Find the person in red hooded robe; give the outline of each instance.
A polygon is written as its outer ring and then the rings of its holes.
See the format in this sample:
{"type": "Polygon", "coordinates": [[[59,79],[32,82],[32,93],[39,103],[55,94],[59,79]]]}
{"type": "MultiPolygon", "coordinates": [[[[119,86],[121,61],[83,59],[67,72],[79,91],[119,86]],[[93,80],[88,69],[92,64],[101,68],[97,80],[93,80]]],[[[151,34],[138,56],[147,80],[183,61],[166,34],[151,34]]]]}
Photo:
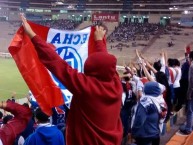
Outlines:
{"type": "Polygon", "coordinates": [[[116,70],[116,57],[108,53],[105,45],[102,41],[106,32],[103,27],[96,26],[95,36],[96,46],[96,53],[91,54],[87,59],[84,66],[84,73],[78,73],[78,71],[70,66],[52,49],[50,47],[47,43],[34,33],[34,32],[23,15],[20,16],[22,20],[24,29],[27,35],[30,37],[33,44],[34,45],[40,60],[48,70],[54,74],[66,87],[73,95],[71,106],[68,116],[67,120],[66,135],[66,144],[69,145],[120,145],[122,140],[123,132],[120,116],[122,89],[121,81],[118,74],[116,70]]]}
{"type": "Polygon", "coordinates": [[[15,116],[0,128],[0,145],[12,145],[14,142],[17,136],[26,128],[28,123],[30,120],[32,116],[32,113],[30,108],[11,101],[7,101],[7,102],[4,101],[0,103],[0,108],[13,114],[15,116]]]}

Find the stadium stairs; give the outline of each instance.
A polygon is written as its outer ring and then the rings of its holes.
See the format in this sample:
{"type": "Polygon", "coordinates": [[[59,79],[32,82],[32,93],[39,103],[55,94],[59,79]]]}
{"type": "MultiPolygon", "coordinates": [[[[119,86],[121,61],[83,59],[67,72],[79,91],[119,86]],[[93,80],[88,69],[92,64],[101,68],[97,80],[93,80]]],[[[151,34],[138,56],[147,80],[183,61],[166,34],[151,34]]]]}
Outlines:
{"type": "MultiPolygon", "coordinates": [[[[182,140],[177,137],[176,136],[178,131],[180,126],[184,123],[186,118],[185,117],[185,107],[182,108],[182,109],[175,113],[174,114],[174,115],[170,117],[170,120],[166,123],[164,125],[163,130],[161,136],[161,141],[160,145],[186,145],[182,143],[185,143],[183,141],[181,144],[180,140],[181,142],[182,140]],[[173,142],[174,141],[178,144],[174,144],[173,142]]],[[[190,144],[185,144],[188,145],[192,145],[190,144]]],[[[180,134],[179,137],[181,138],[180,134]]]]}
{"type": "Polygon", "coordinates": [[[115,30],[115,27],[118,27],[119,23],[117,22],[107,22],[109,23],[105,23],[106,27],[108,28],[107,37],[115,30]]]}
{"type": "MultiPolygon", "coordinates": [[[[141,54],[144,54],[148,49],[149,48],[154,44],[157,39],[157,36],[155,36],[152,38],[151,39],[148,43],[147,46],[146,46],[142,49],[141,54]]],[[[136,56],[133,61],[135,61],[139,58],[137,56],[136,56]]]]}
{"type": "MultiPolygon", "coordinates": [[[[153,45],[160,36],[161,32],[161,29],[157,34],[152,37],[148,43],[147,46],[144,47],[141,52],[143,54],[153,45]]],[[[137,60],[137,56],[133,59],[136,60],[137,60]]]]}
{"type": "Polygon", "coordinates": [[[79,25],[75,30],[80,30],[92,25],[92,22],[90,21],[85,21],[79,25]]]}
{"type": "MultiPolygon", "coordinates": [[[[166,130],[169,129],[171,130],[171,128],[175,128],[174,134],[173,134],[169,140],[170,141],[167,141],[166,145],[193,145],[193,133],[192,133],[189,135],[180,135],[182,134],[178,133],[178,130],[181,124],[182,125],[185,121],[185,112],[184,110],[186,109],[182,108],[181,110],[174,115],[175,116],[170,119],[170,124],[168,128],[166,125],[166,130]],[[172,124],[173,126],[173,127],[171,126],[172,124]]],[[[167,136],[167,133],[166,134],[167,136]]]]}
{"type": "Polygon", "coordinates": [[[164,124],[164,128],[161,136],[161,141],[160,145],[193,145],[193,133],[189,135],[183,135],[179,134],[179,128],[183,123],[184,125],[185,119],[186,121],[185,112],[185,107],[182,108],[182,109],[175,113],[174,114],[166,124],[164,124]]]}

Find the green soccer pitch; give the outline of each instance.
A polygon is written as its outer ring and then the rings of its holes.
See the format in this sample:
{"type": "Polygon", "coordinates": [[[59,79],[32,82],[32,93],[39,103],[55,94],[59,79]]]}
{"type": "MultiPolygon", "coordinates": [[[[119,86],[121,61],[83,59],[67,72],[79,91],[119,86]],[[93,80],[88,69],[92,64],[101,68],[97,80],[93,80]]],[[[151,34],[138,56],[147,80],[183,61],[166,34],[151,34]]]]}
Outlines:
{"type": "Polygon", "coordinates": [[[0,58],[0,101],[9,99],[14,94],[15,94],[15,98],[17,99],[25,97],[29,90],[17,67],[13,59],[11,58],[8,59],[0,58]]]}

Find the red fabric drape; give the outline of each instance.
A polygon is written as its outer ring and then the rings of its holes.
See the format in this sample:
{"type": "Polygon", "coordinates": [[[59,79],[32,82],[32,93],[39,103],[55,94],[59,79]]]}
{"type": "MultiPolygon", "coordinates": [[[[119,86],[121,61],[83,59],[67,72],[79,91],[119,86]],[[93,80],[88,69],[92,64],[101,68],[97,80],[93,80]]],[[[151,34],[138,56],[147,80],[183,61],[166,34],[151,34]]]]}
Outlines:
{"type": "MultiPolygon", "coordinates": [[[[24,30],[22,26],[17,32],[12,41],[9,47],[9,51],[14,59],[19,70],[22,76],[27,84],[29,88],[32,92],[42,110],[48,115],[52,115],[52,111],[51,108],[55,106],[58,106],[64,104],[64,100],[62,96],[62,93],[59,87],[56,86],[53,81],[47,70],[39,60],[36,52],[32,43],[30,39],[24,32],[24,30]]],[[[46,40],[49,29],[49,28],[38,25],[31,23],[30,24],[31,26],[34,31],[45,40],[46,40]]]]}

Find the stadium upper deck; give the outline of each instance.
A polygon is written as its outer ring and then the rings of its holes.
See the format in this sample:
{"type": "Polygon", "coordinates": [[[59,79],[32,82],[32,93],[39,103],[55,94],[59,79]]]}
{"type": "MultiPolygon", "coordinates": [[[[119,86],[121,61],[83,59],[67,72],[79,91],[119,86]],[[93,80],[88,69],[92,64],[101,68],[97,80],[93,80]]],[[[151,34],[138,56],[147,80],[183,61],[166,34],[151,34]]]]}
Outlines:
{"type": "Polygon", "coordinates": [[[29,8],[35,7],[38,8],[65,8],[65,6],[68,6],[72,4],[75,6],[75,9],[81,9],[77,7],[80,6],[84,6],[84,10],[85,9],[89,8],[89,6],[95,6],[95,8],[99,8],[103,5],[106,6],[110,6],[116,10],[116,6],[122,6],[122,9],[124,6],[128,6],[132,5],[135,6],[134,9],[139,8],[150,8],[145,6],[153,6],[158,5],[163,6],[176,4],[174,5],[183,5],[181,6],[192,4],[192,1],[190,0],[132,0],[134,1],[128,0],[86,0],[40,0],[42,1],[36,0],[0,0],[0,5],[1,7],[14,8],[22,8],[20,7],[29,8]]]}
{"type": "Polygon", "coordinates": [[[18,13],[22,11],[25,12],[28,19],[38,20],[63,19],[69,19],[77,21],[92,21],[93,14],[95,13],[116,14],[119,16],[117,22],[131,21],[136,22],[145,22],[144,21],[151,23],[159,23],[163,19],[168,19],[172,23],[179,23],[181,16],[184,11],[191,11],[193,8],[193,0],[132,0],[134,1],[128,0],[40,0],[42,1],[36,0],[0,0],[0,21],[5,21],[9,20],[11,21],[18,20],[18,13]]]}
{"type": "Polygon", "coordinates": [[[44,20],[51,19],[70,19],[78,21],[92,21],[93,13],[101,13],[119,14],[119,22],[123,22],[131,19],[136,19],[140,21],[145,18],[148,18],[148,23],[159,23],[162,19],[167,19],[166,21],[177,24],[179,23],[183,13],[186,12],[191,13],[193,10],[193,0],[132,0],[134,1],[128,0],[70,0],[40,0],[42,1],[36,0],[0,0],[0,20],[17,20],[19,16],[17,16],[20,11],[24,11],[27,15],[28,19],[44,20]]]}

